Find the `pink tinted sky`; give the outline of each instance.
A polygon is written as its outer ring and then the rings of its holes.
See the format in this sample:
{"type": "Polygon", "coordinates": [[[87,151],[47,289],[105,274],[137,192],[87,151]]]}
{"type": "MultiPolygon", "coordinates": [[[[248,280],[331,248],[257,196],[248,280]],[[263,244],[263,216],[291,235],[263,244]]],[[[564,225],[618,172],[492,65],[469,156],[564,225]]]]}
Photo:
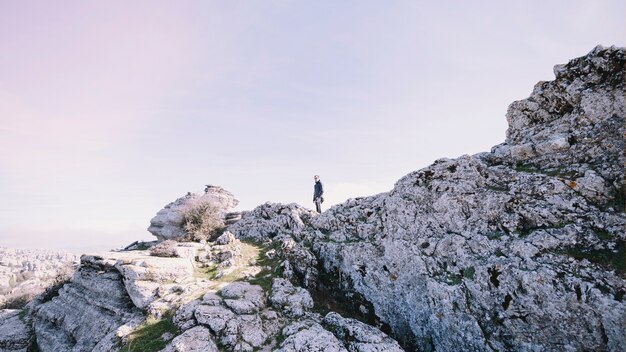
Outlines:
{"type": "Polygon", "coordinates": [[[241,200],[241,209],[249,209],[266,201],[295,202],[311,207],[312,175],[319,172],[326,184],[330,205],[352,197],[388,191],[402,175],[428,165],[435,159],[485,151],[504,140],[506,107],[511,101],[526,98],[536,81],[552,79],[551,66],[585,54],[597,44],[625,46],[624,1],[496,1],[435,3],[428,1],[324,1],[308,2],[286,1],[130,1],[0,1],[0,246],[65,248],[77,251],[117,247],[139,239],[151,239],[145,229],[150,219],[162,206],[189,191],[200,191],[207,182],[224,186],[241,200]]]}

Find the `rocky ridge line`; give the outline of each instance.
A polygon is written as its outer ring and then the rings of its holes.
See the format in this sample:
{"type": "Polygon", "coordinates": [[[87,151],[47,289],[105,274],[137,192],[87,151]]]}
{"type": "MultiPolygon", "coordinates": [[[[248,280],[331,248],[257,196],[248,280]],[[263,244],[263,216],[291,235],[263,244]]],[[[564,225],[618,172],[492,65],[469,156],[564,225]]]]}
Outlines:
{"type": "Polygon", "coordinates": [[[286,242],[293,241],[299,255],[289,263],[303,286],[311,285],[307,275],[317,276],[312,281],[327,293],[337,293],[365,320],[387,326],[407,350],[537,351],[542,350],[626,350],[626,283],[624,266],[626,233],[624,172],[625,138],[624,69],[626,54],[624,48],[596,48],[585,56],[556,67],[556,81],[538,83],[528,99],[511,104],[507,116],[509,123],[506,143],[494,147],[490,153],[439,160],[427,168],[410,173],[398,181],[391,192],[346,201],[313,218],[298,217],[301,207],[286,211],[282,205],[260,206],[229,229],[239,237],[286,242]]]}

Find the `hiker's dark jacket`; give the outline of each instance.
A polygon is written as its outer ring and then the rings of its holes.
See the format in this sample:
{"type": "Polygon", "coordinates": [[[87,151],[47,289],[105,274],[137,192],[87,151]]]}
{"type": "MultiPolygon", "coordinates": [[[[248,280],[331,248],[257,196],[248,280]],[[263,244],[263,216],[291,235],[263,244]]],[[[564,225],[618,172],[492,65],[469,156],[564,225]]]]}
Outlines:
{"type": "Polygon", "coordinates": [[[321,181],[317,181],[315,182],[314,191],[314,195],[313,199],[315,202],[315,199],[320,197],[322,196],[324,191],[323,189],[323,185],[321,181]]]}

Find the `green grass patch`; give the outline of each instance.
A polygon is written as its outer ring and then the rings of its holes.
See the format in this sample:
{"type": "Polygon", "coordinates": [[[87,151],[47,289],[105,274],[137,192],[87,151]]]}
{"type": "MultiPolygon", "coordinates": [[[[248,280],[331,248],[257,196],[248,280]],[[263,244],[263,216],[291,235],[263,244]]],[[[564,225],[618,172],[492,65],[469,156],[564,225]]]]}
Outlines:
{"type": "Polygon", "coordinates": [[[504,234],[500,232],[490,232],[485,234],[485,236],[490,240],[494,240],[499,238],[504,234]]]}
{"type": "Polygon", "coordinates": [[[457,285],[461,284],[462,280],[462,276],[460,275],[451,275],[447,277],[446,283],[449,285],[457,285]]]}
{"type": "Polygon", "coordinates": [[[475,274],[475,269],[474,267],[470,267],[463,270],[463,277],[467,279],[473,279],[475,274]]]}
{"type": "Polygon", "coordinates": [[[194,269],[194,275],[193,273],[194,278],[203,279],[214,280],[214,279],[217,274],[217,264],[213,264],[208,267],[197,267],[197,265],[194,269]]]}
{"type": "Polygon", "coordinates": [[[173,322],[171,317],[158,320],[149,318],[145,323],[141,325],[132,333],[130,335],[125,345],[122,347],[121,352],[147,352],[158,351],[166,347],[170,340],[162,340],[162,335],[168,332],[175,336],[178,332],[178,328],[173,322]]]}
{"type": "Polygon", "coordinates": [[[256,261],[256,265],[260,266],[262,269],[255,277],[249,280],[250,284],[258,285],[262,287],[265,292],[270,292],[272,284],[273,278],[282,276],[282,269],[280,265],[282,261],[276,253],[270,259],[267,254],[270,250],[275,249],[279,246],[279,243],[273,242],[272,244],[266,245],[255,243],[249,243],[250,245],[255,246],[259,249],[258,253],[255,259],[256,261]]]}
{"type": "Polygon", "coordinates": [[[603,266],[616,271],[617,275],[626,276],[626,242],[619,241],[615,250],[607,249],[587,249],[575,247],[565,249],[562,253],[579,260],[585,259],[591,262],[603,266]]]}
{"type": "Polygon", "coordinates": [[[594,231],[598,237],[599,238],[606,241],[612,239],[612,234],[606,231],[597,229],[594,231]]]}
{"type": "Polygon", "coordinates": [[[533,166],[520,164],[515,166],[515,171],[519,172],[534,173],[539,173],[539,170],[533,166]]]}
{"type": "Polygon", "coordinates": [[[506,193],[510,190],[507,186],[503,185],[487,185],[485,188],[488,190],[496,192],[502,192],[506,193]]]}

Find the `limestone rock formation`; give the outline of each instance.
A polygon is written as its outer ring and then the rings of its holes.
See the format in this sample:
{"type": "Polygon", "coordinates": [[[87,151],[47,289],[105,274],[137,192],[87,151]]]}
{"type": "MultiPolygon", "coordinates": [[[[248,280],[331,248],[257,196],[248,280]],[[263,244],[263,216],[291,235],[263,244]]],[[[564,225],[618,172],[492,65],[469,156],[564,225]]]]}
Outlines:
{"type": "MultiPolygon", "coordinates": [[[[46,290],[22,311],[3,311],[0,317],[0,349],[10,351],[24,351],[36,342],[40,351],[116,351],[140,338],[141,332],[150,330],[156,322],[170,320],[178,330],[171,330],[160,337],[165,351],[251,351],[257,349],[269,351],[281,348],[280,336],[284,327],[300,319],[324,325],[323,320],[319,314],[311,312],[313,301],[309,292],[284,279],[280,270],[281,259],[276,253],[277,248],[271,249],[262,244],[244,243],[228,231],[214,241],[205,244],[169,241],[165,255],[162,249],[129,250],[86,254],[81,257],[79,268],[66,284],[46,290]]],[[[334,338],[340,346],[349,343],[339,338],[334,338]]],[[[335,335],[326,330],[325,334],[335,335]]]]}
{"type": "MultiPolygon", "coordinates": [[[[107,351],[116,350],[122,338],[145,320],[144,311],[156,317],[160,317],[164,313],[195,298],[199,293],[208,289],[209,283],[202,280],[198,281],[194,277],[193,255],[201,245],[196,243],[188,257],[165,258],[150,256],[147,251],[106,252],[81,256],[81,264],[73,278],[58,291],[33,303],[32,314],[33,324],[39,348],[43,351],[59,351],[80,350],[107,351]]],[[[184,252],[192,244],[181,244],[180,252],[184,252]]]]}
{"type": "MultiPolygon", "coordinates": [[[[319,272],[316,287],[337,295],[354,312],[360,312],[363,320],[387,326],[406,349],[427,351],[558,350],[626,350],[626,271],[625,158],[625,127],[624,80],[626,56],[625,49],[597,47],[587,55],[555,68],[556,81],[539,83],[529,98],[512,104],[507,114],[509,125],[506,142],[488,153],[436,161],[433,165],[402,177],[388,193],[350,200],[314,217],[293,212],[285,215],[283,205],[264,205],[245,215],[230,231],[239,236],[295,242],[314,255],[314,261],[302,256],[290,257],[289,267],[308,267],[317,260],[319,272]]],[[[312,323],[300,333],[317,328],[312,323]]]]}
{"type": "Polygon", "coordinates": [[[26,352],[32,344],[32,332],[30,327],[24,320],[23,313],[19,310],[13,310],[7,309],[5,310],[0,310],[0,351],[12,352],[15,351],[26,352]]]}
{"type": "Polygon", "coordinates": [[[160,240],[185,238],[181,213],[188,205],[202,200],[219,206],[228,226],[221,236],[204,243],[168,242],[149,251],[134,243],[133,250],[82,255],[79,269],[65,286],[49,288],[23,310],[0,312],[0,350],[24,351],[35,341],[41,351],[116,351],[138,339],[152,320],[169,323],[172,329],[158,335],[163,351],[402,351],[548,351],[626,351],[626,193],[625,180],[626,120],[624,90],[626,49],[597,47],[587,55],[555,68],[556,80],[539,83],[529,98],[512,104],[507,114],[509,125],[506,142],[485,153],[441,160],[401,178],[390,192],[346,201],[320,214],[296,205],[267,203],[240,215],[227,212],[237,201],[220,187],[208,187],[205,196],[188,195],[168,205],[151,222],[151,231],[160,240]]]}
{"type": "Polygon", "coordinates": [[[200,195],[189,193],[182,197],[167,205],[157,213],[155,217],[151,219],[148,231],[161,240],[165,240],[170,239],[174,240],[186,238],[188,235],[184,228],[184,213],[191,208],[204,204],[209,204],[216,209],[222,218],[232,223],[237,218],[237,213],[229,213],[229,210],[235,207],[239,203],[231,193],[221,187],[208,185],[204,195],[200,195]]]}
{"type": "Polygon", "coordinates": [[[219,352],[219,349],[211,337],[210,331],[208,329],[201,326],[197,326],[184,332],[173,340],[162,352],[219,352]]]}
{"type": "Polygon", "coordinates": [[[305,223],[315,216],[316,212],[293,203],[287,205],[268,202],[247,213],[236,223],[228,227],[228,230],[240,238],[269,239],[282,235],[291,235],[299,233],[305,228],[305,223]]]}

